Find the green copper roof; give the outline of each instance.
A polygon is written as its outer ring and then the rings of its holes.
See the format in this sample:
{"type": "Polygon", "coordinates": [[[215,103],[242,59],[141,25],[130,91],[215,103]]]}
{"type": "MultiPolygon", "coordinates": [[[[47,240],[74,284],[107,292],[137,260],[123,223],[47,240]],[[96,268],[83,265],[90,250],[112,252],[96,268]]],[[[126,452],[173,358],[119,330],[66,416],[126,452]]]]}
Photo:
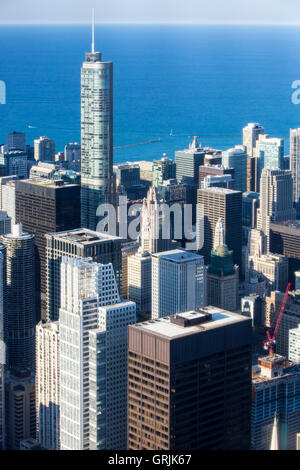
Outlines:
{"type": "Polygon", "coordinates": [[[208,273],[213,274],[219,276],[226,276],[233,275],[235,272],[233,261],[232,251],[229,251],[227,245],[223,245],[216,248],[216,250],[212,251],[210,258],[210,263],[208,269],[208,273]]]}

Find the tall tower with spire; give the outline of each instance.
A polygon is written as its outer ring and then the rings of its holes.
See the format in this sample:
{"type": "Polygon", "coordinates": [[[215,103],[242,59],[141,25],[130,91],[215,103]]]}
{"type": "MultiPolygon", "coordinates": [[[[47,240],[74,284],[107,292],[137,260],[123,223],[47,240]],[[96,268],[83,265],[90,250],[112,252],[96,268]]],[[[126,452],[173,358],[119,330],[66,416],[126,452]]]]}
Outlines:
{"type": "Polygon", "coordinates": [[[96,230],[98,219],[96,212],[100,204],[113,202],[113,86],[113,62],[103,61],[101,52],[95,52],[94,27],[94,12],[93,10],[92,33],[92,43],[91,52],[87,52],[81,71],[81,225],[87,229],[96,230]]]}

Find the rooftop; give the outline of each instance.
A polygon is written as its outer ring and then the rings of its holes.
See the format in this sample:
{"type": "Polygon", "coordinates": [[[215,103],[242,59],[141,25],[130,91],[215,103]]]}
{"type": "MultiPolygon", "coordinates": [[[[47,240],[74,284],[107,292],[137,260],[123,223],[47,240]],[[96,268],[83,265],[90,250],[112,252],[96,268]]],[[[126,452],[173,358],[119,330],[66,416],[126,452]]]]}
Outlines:
{"type": "Polygon", "coordinates": [[[183,249],[176,249],[168,251],[156,253],[155,252],[152,256],[156,258],[162,258],[172,262],[179,263],[184,263],[188,261],[196,260],[200,260],[204,258],[202,256],[183,249]]]}
{"type": "Polygon", "coordinates": [[[225,188],[215,187],[211,187],[209,188],[203,189],[199,189],[199,191],[203,191],[208,192],[220,194],[228,194],[241,193],[241,191],[233,190],[225,188]]]}
{"type": "Polygon", "coordinates": [[[164,337],[170,339],[197,333],[198,334],[204,331],[210,330],[232,324],[250,320],[246,317],[212,306],[208,306],[195,311],[190,311],[176,314],[169,317],[165,317],[155,320],[151,320],[134,325],[135,327],[164,337]],[[181,324],[175,323],[176,319],[182,320],[181,324]],[[188,320],[188,324],[186,321],[183,320],[188,320]]]}
{"type": "Polygon", "coordinates": [[[72,230],[55,233],[51,233],[45,234],[46,238],[53,238],[80,244],[81,245],[86,245],[93,244],[96,242],[101,242],[112,240],[122,240],[120,237],[114,236],[107,233],[103,233],[94,231],[84,228],[80,228],[72,230]]]}
{"type": "Polygon", "coordinates": [[[57,188],[62,187],[78,186],[77,184],[65,182],[64,180],[56,180],[39,177],[40,178],[31,178],[22,180],[19,182],[23,183],[35,185],[45,187],[57,188]]]}

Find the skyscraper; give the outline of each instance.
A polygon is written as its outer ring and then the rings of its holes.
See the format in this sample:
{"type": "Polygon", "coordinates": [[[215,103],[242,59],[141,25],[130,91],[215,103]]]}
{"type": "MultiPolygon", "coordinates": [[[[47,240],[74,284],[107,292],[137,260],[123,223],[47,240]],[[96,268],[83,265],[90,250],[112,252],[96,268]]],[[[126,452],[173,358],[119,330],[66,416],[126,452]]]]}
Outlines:
{"type": "Polygon", "coordinates": [[[13,150],[19,150],[26,151],[26,137],[25,133],[21,132],[17,132],[15,131],[13,132],[8,134],[7,137],[7,145],[8,151],[13,150]]]}
{"type": "Polygon", "coordinates": [[[55,143],[53,139],[49,139],[48,137],[44,136],[34,140],[34,156],[35,160],[44,161],[54,161],[55,153],[55,143]]]}
{"type": "Polygon", "coordinates": [[[89,259],[63,257],[61,265],[61,302],[59,323],[60,333],[60,428],[61,450],[106,449],[110,447],[114,449],[123,449],[126,444],[126,429],[123,424],[126,420],[126,379],[124,380],[127,368],[127,325],[136,321],[135,303],[120,300],[112,264],[103,265],[96,263],[89,259]]]}
{"type": "Polygon", "coordinates": [[[102,53],[94,51],[94,23],[93,30],[92,51],[87,53],[81,71],[81,226],[92,230],[96,230],[98,218],[96,214],[98,206],[102,203],[112,202],[113,186],[113,62],[102,61],[102,53]]]}
{"type": "Polygon", "coordinates": [[[265,133],[265,129],[258,123],[250,123],[245,127],[243,129],[243,144],[246,148],[247,154],[250,157],[255,157],[255,155],[256,143],[260,134],[264,134],[265,133]]]}
{"type": "Polygon", "coordinates": [[[215,231],[215,235],[213,251],[211,253],[210,263],[208,267],[207,276],[207,301],[208,305],[213,305],[220,308],[231,311],[236,311],[238,303],[239,274],[239,270],[237,266],[233,264],[233,260],[232,251],[229,251],[225,241],[224,225],[222,219],[219,219],[215,231]]]}
{"type": "Polygon", "coordinates": [[[279,138],[272,138],[267,135],[260,135],[258,139],[256,148],[257,158],[257,185],[259,188],[260,180],[263,168],[268,169],[284,169],[284,143],[283,139],[279,138]]]}
{"type": "Polygon", "coordinates": [[[290,129],[290,169],[292,173],[293,183],[293,200],[297,210],[297,217],[300,217],[300,128],[295,129],[290,129]]]}
{"type": "Polygon", "coordinates": [[[60,279],[60,264],[63,256],[69,256],[75,258],[90,258],[95,262],[105,264],[112,263],[118,287],[119,289],[121,285],[122,257],[121,252],[121,238],[112,236],[107,233],[96,232],[82,228],[54,233],[49,233],[45,234],[46,246],[46,316],[47,320],[55,321],[59,319],[60,296],[60,290],[61,286],[60,279]]]}
{"type": "Polygon", "coordinates": [[[252,450],[275,450],[274,445],[280,450],[296,450],[296,434],[299,430],[300,416],[300,367],[298,363],[296,366],[287,361],[285,357],[275,354],[276,355],[263,357],[259,358],[259,364],[260,370],[253,373],[252,388],[251,445],[252,450]],[[277,443],[272,439],[274,436],[274,419],[276,415],[278,423],[277,432],[278,430],[277,443]]]}
{"type": "Polygon", "coordinates": [[[2,242],[6,247],[6,292],[4,322],[4,337],[6,345],[7,357],[7,364],[8,368],[33,368],[35,363],[35,320],[36,316],[35,305],[35,274],[34,235],[27,233],[23,233],[21,224],[13,226],[11,234],[7,234],[2,237],[2,242]]]}
{"type": "Polygon", "coordinates": [[[227,150],[222,153],[222,165],[226,168],[234,168],[234,189],[244,192],[247,190],[247,155],[245,146],[240,146],[236,145],[235,147],[227,150]]]}
{"type": "Polygon", "coordinates": [[[272,169],[263,169],[262,172],[260,182],[260,206],[257,212],[257,228],[263,231],[267,238],[267,251],[270,251],[270,223],[293,219],[296,215],[293,207],[292,194],[292,179],[291,172],[286,170],[272,169]]]}
{"type": "Polygon", "coordinates": [[[200,252],[204,256],[205,264],[209,264],[210,254],[213,248],[213,243],[215,232],[215,227],[220,217],[223,221],[226,241],[229,250],[233,250],[233,259],[234,263],[241,267],[242,239],[242,192],[228,189],[211,187],[211,188],[198,190],[198,204],[203,204],[204,214],[204,245],[200,252]]]}
{"type": "Polygon", "coordinates": [[[128,450],[174,450],[179,449],[226,450],[250,449],[251,377],[251,319],[211,306],[129,326],[128,393],[128,450]]]}
{"type": "Polygon", "coordinates": [[[180,312],[191,310],[206,305],[206,273],[203,256],[181,249],[177,249],[164,252],[152,254],[152,319],[156,319],[165,316],[180,312]]]}
{"type": "Polygon", "coordinates": [[[35,235],[36,259],[36,286],[37,320],[46,318],[46,241],[45,234],[48,233],[72,229],[80,227],[80,186],[76,184],[71,184],[65,183],[61,180],[49,180],[44,178],[17,181],[15,186],[16,190],[15,194],[16,200],[16,221],[22,223],[24,230],[35,235]]]}
{"type": "Polygon", "coordinates": [[[37,429],[38,439],[43,448],[50,450],[59,450],[59,404],[60,392],[59,347],[59,326],[58,322],[50,322],[44,323],[40,322],[36,328],[36,407],[37,429]]]}
{"type": "Polygon", "coordinates": [[[5,377],[4,373],[5,363],[5,345],[2,339],[0,339],[0,450],[4,450],[5,446],[5,377]]]}

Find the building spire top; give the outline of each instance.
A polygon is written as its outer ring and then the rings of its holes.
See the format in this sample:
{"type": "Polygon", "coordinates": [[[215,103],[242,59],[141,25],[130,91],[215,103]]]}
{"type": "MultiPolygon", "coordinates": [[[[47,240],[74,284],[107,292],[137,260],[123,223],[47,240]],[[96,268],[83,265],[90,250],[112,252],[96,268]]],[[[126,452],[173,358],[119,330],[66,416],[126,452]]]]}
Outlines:
{"type": "Polygon", "coordinates": [[[92,12],[92,53],[96,52],[95,51],[95,40],[94,42],[95,36],[95,11],[93,7],[92,12]]]}
{"type": "Polygon", "coordinates": [[[219,218],[216,224],[215,231],[214,239],[213,250],[215,250],[219,247],[221,246],[225,246],[226,241],[225,240],[225,232],[224,223],[222,219],[223,218],[219,218]]]}
{"type": "Polygon", "coordinates": [[[279,442],[278,423],[277,413],[275,412],[274,416],[274,420],[272,430],[271,442],[270,446],[270,450],[280,450],[279,442]]]}

